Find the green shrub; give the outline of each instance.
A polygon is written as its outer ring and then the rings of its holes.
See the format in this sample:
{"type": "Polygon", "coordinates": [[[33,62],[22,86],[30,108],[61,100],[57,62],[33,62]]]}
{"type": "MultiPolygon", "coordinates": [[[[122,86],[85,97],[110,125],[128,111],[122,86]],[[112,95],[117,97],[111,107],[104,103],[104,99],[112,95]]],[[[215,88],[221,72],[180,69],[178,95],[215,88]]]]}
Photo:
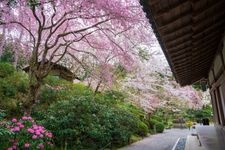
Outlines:
{"type": "Polygon", "coordinates": [[[152,130],[157,133],[162,133],[164,129],[164,124],[163,123],[158,121],[154,119],[149,119],[149,123],[148,121],[149,125],[149,129],[152,130]]]}
{"type": "Polygon", "coordinates": [[[162,133],[164,131],[164,127],[163,123],[159,122],[158,121],[155,125],[157,134],[158,133],[162,133]]]}
{"type": "Polygon", "coordinates": [[[147,136],[148,132],[148,127],[144,122],[140,121],[139,120],[137,127],[138,127],[137,130],[137,134],[143,137],[143,136],[147,136]]]}
{"type": "Polygon", "coordinates": [[[104,97],[107,101],[107,99],[115,101],[122,101],[120,102],[124,101],[125,97],[126,97],[124,93],[117,91],[113,90],[109,90],[109,91],[104,92],[104,97]]]}
{"type": "Polygon", "coordinates": [[[21,71],[16,71],[18,72],[14,72],[12,75],[8,76],[6,80],[8,80],[8,82],[16,88],[17,92],[24,93],[25,95],[28,91],[28,86],[29,88],[28,83],[29,83],[28,76],[27,74],[21,71]]]}
{"type": "Polygon", "coordinates": [[[139,141],[143,139],[142,137],[136,135],[132,135],[130,139],[130,143],[133,143],[139,141]]]}
{"type": "Polygon", "coordinates": [[[7,97],[11,97],[11,98],[15,96],[16,94],[16,90],[17,90],[15,86],[11,83],[9,83],[11,82],[3,79],[2,81],[0,78],[0,97],[2,98],[7,97]]]}
{"type": "MultiPolygon", "coordinates": [[[[101,104],[96,101],[90,96],[85,96],[81,97],[74,97],[73,99],[65,101],[60,101],[50,106],[50,108],[45,116],[45,119],[41,121],[46,127],[48,129],[52,131],[55,136],[55,143],[59,146],[64,147],[67,142],[67,146],[71,148],[75,146],[78,149],[83,149],[87,148],[98,149],[109,147],[111,145],[121,145],[126,144],[129,140],[132,134],[136,132],[138,128],[137,123],[139,120],[131,113],[119,108],[111,107],[101,104]]],[[[145,128],[140,130],[145,133],[146,128],[142,126],[139,128],[145,128]]]]}
{"type": "Polygon", "coordinates": [[[54,102],[60,99],[60,91],[55,90],[49,87],[44,86],[41,88],[40,97],[40,103],[44,104],[42,103],[44,103],[49,105],[54,102]]]}
{"type": "Polygon", "coordinates": [[[0,77],[3,78],[7,77],[7,76],[11,75],[15,72],[15,68],[13,67],[14,66],[8,63],[1,62],[0,65],[0,77]]]}
{"type": "Polygon", "coordinates": [[[48,106],[53,103],[59,101],[65,100],[69,100],[73,97],[86,96],[92,96],[94,97],[92,90],[83,84],[82,83],[78,83],[74,84],[65,80],[58,78],[60,77],[54,76],[49,76],[44,80],[44,84],[41,88],[39,99],[40,99],[40,104],[44,106],[48,106]]]}
{"type": "Polygon", "coordinates": [[[150,129],[154,129],[155,124],[159,122],[158,121],[153,119],[149,119],[148,124],[150,129]]]}
{"type": "Polygon", "coordinates": [[[6,113],[1,110],[0,111],[0,149],[4,149],[9,144],[8,139],[13,136],[13,133],[10,131],[4,126],[5,122],[4,118],[6,115],[6,113]]]}
{"type": "Polygon", "coordinates": [[[172,121],[168,121],[167,124],[166,128],[169,129],[173,127],[173,122],[172,121]]]}
{"type": "Polygon", "coordinates": [[[0,70],[0,74],[2,75],[0,78],[0,109],[2,109],[6,111],[8,116],[6,117],[14,116],[18,116],[21,112],[21,108],[22,102],[25,98],[27,94],[28,90],[28,78],[27,74],[21,71],[15,71],[15,70],[12,65],[11,65],[7,63],[0,63],[0,70]],[[3,72],[1,72],[2,71],[3,69],[3,72]]]}
{"type": "Polygon", "coordinates": [[[154,115],[150,117],[152,118],[150,119],[153,119],[159,122],[163,122],[163,119],[160,117],[156,115],[154,115]]]}
{"type": "Polygon", "coordinates": [[[1,126],[1,121],[0,124],[0,149],[4,149],[5,147],[9,146],[9,138],[13,137],[13,133],[2,125],[1,126]]]}
{"type": "Polygon", "coordinates": [[[14,58],[13,54],[13,50],[12,52],[13,48],[13,45],[11,44],[6,44],[5,46],[4,44],[4,49],[2,55],[0,57],[0,62],[4,62],[11,63],[13,62],[13,56],[14,58]]]}

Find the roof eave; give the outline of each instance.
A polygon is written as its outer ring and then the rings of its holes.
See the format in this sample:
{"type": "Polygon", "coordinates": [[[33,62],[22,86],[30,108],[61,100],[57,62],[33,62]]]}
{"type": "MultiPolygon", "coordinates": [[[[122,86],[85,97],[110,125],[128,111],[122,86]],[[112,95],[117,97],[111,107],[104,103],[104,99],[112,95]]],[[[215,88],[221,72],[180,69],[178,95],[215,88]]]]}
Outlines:
{"type": "Polygon", "coordinates": [[[177,83],[178,83],[182,86],[184,86],[187,84],[181,84],[178,79],[175,73],[175,69],[174,71],[173,66],[169,56],[167,53],[167,51],[163,41],[158,31],[157,30],[156,23],[154,17],[153,17],[150,9],[148,9],[148,5],[146,0],[140,0],[140,4],[143,6],[143,10],[146,14],[147,19],[148,17],[149,23],[150,23],[152,28],[159,43],[161,48],[162,49],[165,56],[167,60],[173,74],[177,83]]]}

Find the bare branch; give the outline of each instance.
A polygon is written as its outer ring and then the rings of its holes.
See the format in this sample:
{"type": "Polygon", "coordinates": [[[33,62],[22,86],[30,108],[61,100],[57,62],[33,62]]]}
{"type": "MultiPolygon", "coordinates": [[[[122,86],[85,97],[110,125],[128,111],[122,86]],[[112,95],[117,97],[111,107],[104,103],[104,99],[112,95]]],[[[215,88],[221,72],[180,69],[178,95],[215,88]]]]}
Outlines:
{"type": "Polygon", "coordinates": [[[32,6],[32,11],[33,15],[38,22],[39,26],[40,29],[42,27],[41,22],[37,15],[36,16],[36,12],[34,11],[36,11],[35,6],[32,6]]]}
{"type": "Polygon", "coordinates": [[[46,26],[45,25],[46,18],[44,13],[44,9],[42,5],[41,9],[41,13],[43,20],[42,27],[46,26]]]}
{"type": "Polygon", "coordinates": [[[97,60],[99,59],[92,53],[87,51],[85,51],[79,50],[74,48],[70,46],[69,47],[70,49],[78,52],[85,53],[92,56],[97,60]]]}
{"type": "Polygon", "coordinates": [[[111,19],[108,19],[101,21],[90,26],[79,30],[71,31],[64,33],[60,34],[57,36],[55,42],[52,44],[53,45],[47,48],[53,48],[54,46],[55,45],[56,45],[61,37],[64,37],[70,34],[74,34],[83,32],[95,27],[97,27],[97,26],[110,20],[111,19]]]}
{"type": "Polygon", "coordinates": [[[83,63],[76,57],[72,54],[68,52],[67,54],[73,58],[73,59],[81,65],[84,70],[87,70],[87,66],[83,65],[85,64],[83,63]]]}

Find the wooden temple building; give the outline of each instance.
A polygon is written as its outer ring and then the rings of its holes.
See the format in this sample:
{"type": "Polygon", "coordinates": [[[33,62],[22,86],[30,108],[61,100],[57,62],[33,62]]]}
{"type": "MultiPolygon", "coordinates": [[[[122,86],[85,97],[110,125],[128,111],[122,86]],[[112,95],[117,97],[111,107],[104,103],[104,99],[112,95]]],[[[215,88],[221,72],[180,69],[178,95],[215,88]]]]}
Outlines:
{"type": "Polygon", "coordinates": [[[215,137],[208,137],[208,149],[218,150],[222,149],[225,150],[225,99],[225,0],[139,0],[142,6],[159,42],[168,61],[176,80],[181,86],[190,85],[197,82],[202,82],[207,84],[210,89],[211,101],[213,108],[214,121],[216,129],[214,134],[208,134],[215,137]],[[216,133],[219,129],[219,134],[216,133]]]}
{"type": "MultiPolygon", "coordinates": [[[[66,67],[62,65],[53,63],[54,62],[50,62],[50,65],[52,65],[51,69],[49,74],[52,75],[57,76],[65,80],[72,82],[75,80],[82,80],[77,76],[70,70],[66,67]]],[[[28,66],[26,66],[22,69],[26,72],[29,72],[30,68],[29,64],[28,66]]],[[[44,65],[49,65],[47,60],[44,65]]],[[[39,61],[38,65],[39,67],[41,63],[39,61]]]]}

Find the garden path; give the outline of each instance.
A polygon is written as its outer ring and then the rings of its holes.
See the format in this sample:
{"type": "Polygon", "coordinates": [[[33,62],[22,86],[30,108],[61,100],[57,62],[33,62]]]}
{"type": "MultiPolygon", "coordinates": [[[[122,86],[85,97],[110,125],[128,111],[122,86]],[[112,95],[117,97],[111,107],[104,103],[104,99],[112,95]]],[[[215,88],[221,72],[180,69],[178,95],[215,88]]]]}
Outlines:
{"type": "Polygon", "coordinates": [[[120,150],[172,150],[172,149],[178,138],[186,137],[188,135],[194,132],[196,130],[191,129],[190,131],[187,129],[168,129],[170,130],[165,130],[163,133],[159,134],[152,135],[143,139],[143,140],[136,142],[123,148],[119,149],[120,150]]]}

